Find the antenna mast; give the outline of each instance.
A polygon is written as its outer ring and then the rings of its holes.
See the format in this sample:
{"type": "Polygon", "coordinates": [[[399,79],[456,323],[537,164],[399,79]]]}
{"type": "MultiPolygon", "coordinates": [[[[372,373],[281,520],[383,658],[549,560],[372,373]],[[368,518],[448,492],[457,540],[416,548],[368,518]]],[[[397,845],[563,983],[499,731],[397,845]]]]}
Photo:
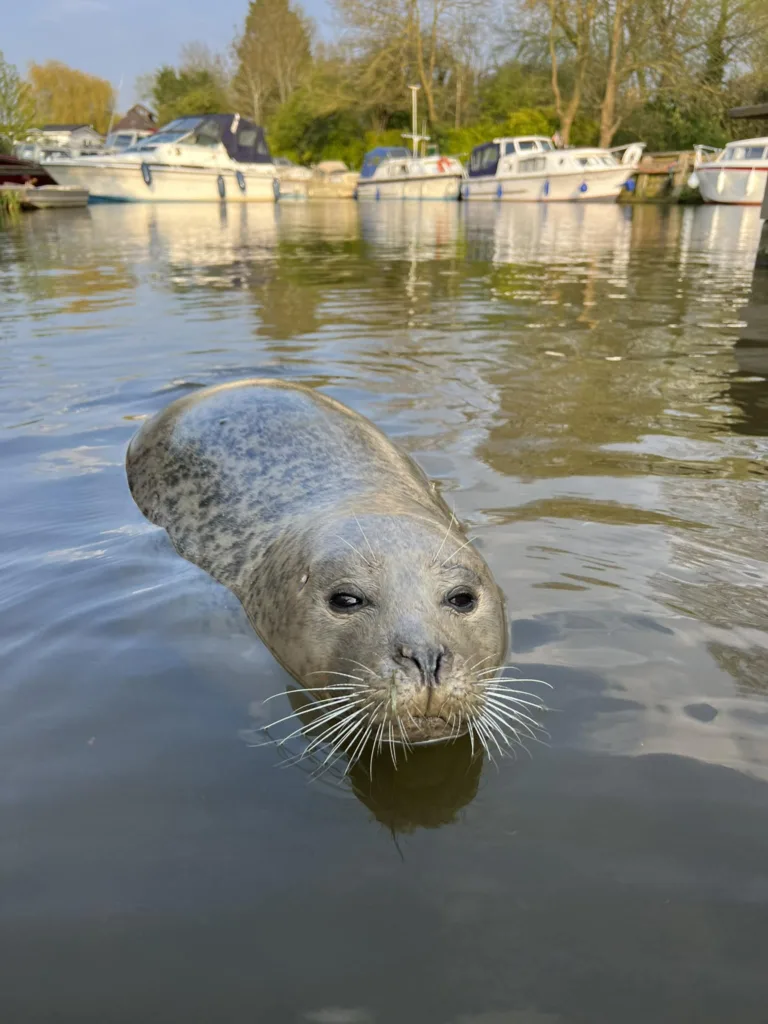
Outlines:
{"type": "MultiPolygon", "coordinates": [[[[412,133],[402,133],[402,137],[411,139],[413,144],[413,154],[414,158],[418,157],[419,144],[423,141],[429,141],[430,137],[425,134],[418,134],[417,125],[418,125],[417,110],[417,93],[420,88],[420,84],[408,86],[412,94],[412,133]]],[[[425,124],[423,131],[427,130],[425,124]]]]}

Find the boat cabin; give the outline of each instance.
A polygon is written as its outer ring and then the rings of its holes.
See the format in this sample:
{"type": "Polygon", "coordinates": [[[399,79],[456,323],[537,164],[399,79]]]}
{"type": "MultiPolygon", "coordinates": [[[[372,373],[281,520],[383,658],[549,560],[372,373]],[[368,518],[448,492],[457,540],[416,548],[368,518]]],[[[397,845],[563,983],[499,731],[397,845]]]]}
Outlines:
{"type": "Polygon", "coordinates": [[[208,114],[177,119],[160,128],[156,133],[140,140],[126,152],[152,152],[164,144],[170,143],[211,147],[222,145],[231,159],[241,163],[272,163],[272,158],[262,128],[238,114],[208,114]]]}
{"type": "Polygon", "coordinates": [[[536,136],[495,138],[492,142],[473,147],[468,166],[469,178],[495,176],[499,169],[507,173],[526,175],[547,172],[585,169],[590,168],[594,169],[619,166],[619,162],[611,152],[595,147],[586,147],[557,149],[548,138],[536,136]]]}
{"type": "MultiPolygon", "coordinates": [[[[492,142],[474,147],[470,156],[468,168],[469,177],[488,176],[495,175],[500,159],[504,156],[509,156],[521,154],[531,154],[535,159],[534,154],[552,151],[555,147],[551,141],[544,137],[532,136],[494,138],[492,142]]],[[[538,169],[531,165],[530,170],[538,169]]]]}
{"type": "Polygon", "coordinates": [[[411,151],[405,147],[399,146],[382,146],[377,147],[365,154],[361,171],[359,176],[364,179],[373,177],[378,167],[384,160],[391,159],[400,159],[407,160],[412,157],[411,151]]]}
{"type": "Polygon", "coordinates": [[[756,138],[736,141],[728,144],[720,157],[718,162],[762,161],[768,159],[768,138],[756,138]]]}

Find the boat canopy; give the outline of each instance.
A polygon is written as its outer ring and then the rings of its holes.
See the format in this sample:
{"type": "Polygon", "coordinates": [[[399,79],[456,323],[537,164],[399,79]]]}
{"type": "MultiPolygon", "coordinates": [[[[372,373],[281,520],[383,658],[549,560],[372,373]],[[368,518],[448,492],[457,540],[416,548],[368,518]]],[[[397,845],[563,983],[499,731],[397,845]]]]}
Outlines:
{"type": "Polygon", "coordinates": [[[500,146],[496,143],[486,143],[473,148],[470,157],[468,171],[469,177],[486,176],[491,176],[495,175],[500,157],[500,146]]]}
{"type": "Polygon", "coordinates": [[[160,128],[157,133],[140,140],[132,149],[152,151],[161,143],[181,141],[201,145],[223,145],[231,159],[243,163],[271,163],[272,159],[262,128],[239,114],[211,114],[177,119],[160,128]]]}
{"type": "Polygon", "coordinates": [[[365,155],[360,175],[361,178],[367,178],[372,177],[376,169],[383,160],[391,158],[409,158],[412,154],[408,148],[395,146],[389,147],[384,146],[374,148],[365,155]]]}

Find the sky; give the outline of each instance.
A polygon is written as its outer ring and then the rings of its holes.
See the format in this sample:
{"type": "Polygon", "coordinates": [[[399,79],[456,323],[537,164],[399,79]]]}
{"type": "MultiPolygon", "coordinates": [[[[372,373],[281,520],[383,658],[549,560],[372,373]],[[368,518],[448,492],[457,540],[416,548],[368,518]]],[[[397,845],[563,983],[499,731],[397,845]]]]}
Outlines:
{"type": "MultiPolygon", "coordinates": [[[[122,82],[117,107],[122,112],[138,99],[135,89],[136,78],[166,63],[175,64],[181,45],[193,41],[205,42],[215,51],[224,51],[245,19],[247,0],[137,0],[37,0],[33,3],[15,1],[3,11],[3,31],[0,44],[4,57],[24,74],[29,63],[56,59],[78,69],[108,79],[117,89],[122,82]]],[[[332,12],[328,0],[302,0],[301,6],[316,22],[320,35],[328,37],[332,34],[332,12]]]]}

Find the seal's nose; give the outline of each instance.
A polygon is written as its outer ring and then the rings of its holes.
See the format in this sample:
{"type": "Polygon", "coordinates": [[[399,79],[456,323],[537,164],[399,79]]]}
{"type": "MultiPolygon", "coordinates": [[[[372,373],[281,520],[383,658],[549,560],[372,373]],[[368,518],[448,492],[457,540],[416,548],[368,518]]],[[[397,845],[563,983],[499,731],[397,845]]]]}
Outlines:
{"type": "Polygon", "coordinates": [[[416,645],[401,643],[396,645],[395,661],[407,668],[414,664],[419,672],[422,682],[427,686],[432,687],[440,684],[439,673],[444,661],[446,652],[444,646],[440,645],[436,646],[427,644],[416,645]]]}

